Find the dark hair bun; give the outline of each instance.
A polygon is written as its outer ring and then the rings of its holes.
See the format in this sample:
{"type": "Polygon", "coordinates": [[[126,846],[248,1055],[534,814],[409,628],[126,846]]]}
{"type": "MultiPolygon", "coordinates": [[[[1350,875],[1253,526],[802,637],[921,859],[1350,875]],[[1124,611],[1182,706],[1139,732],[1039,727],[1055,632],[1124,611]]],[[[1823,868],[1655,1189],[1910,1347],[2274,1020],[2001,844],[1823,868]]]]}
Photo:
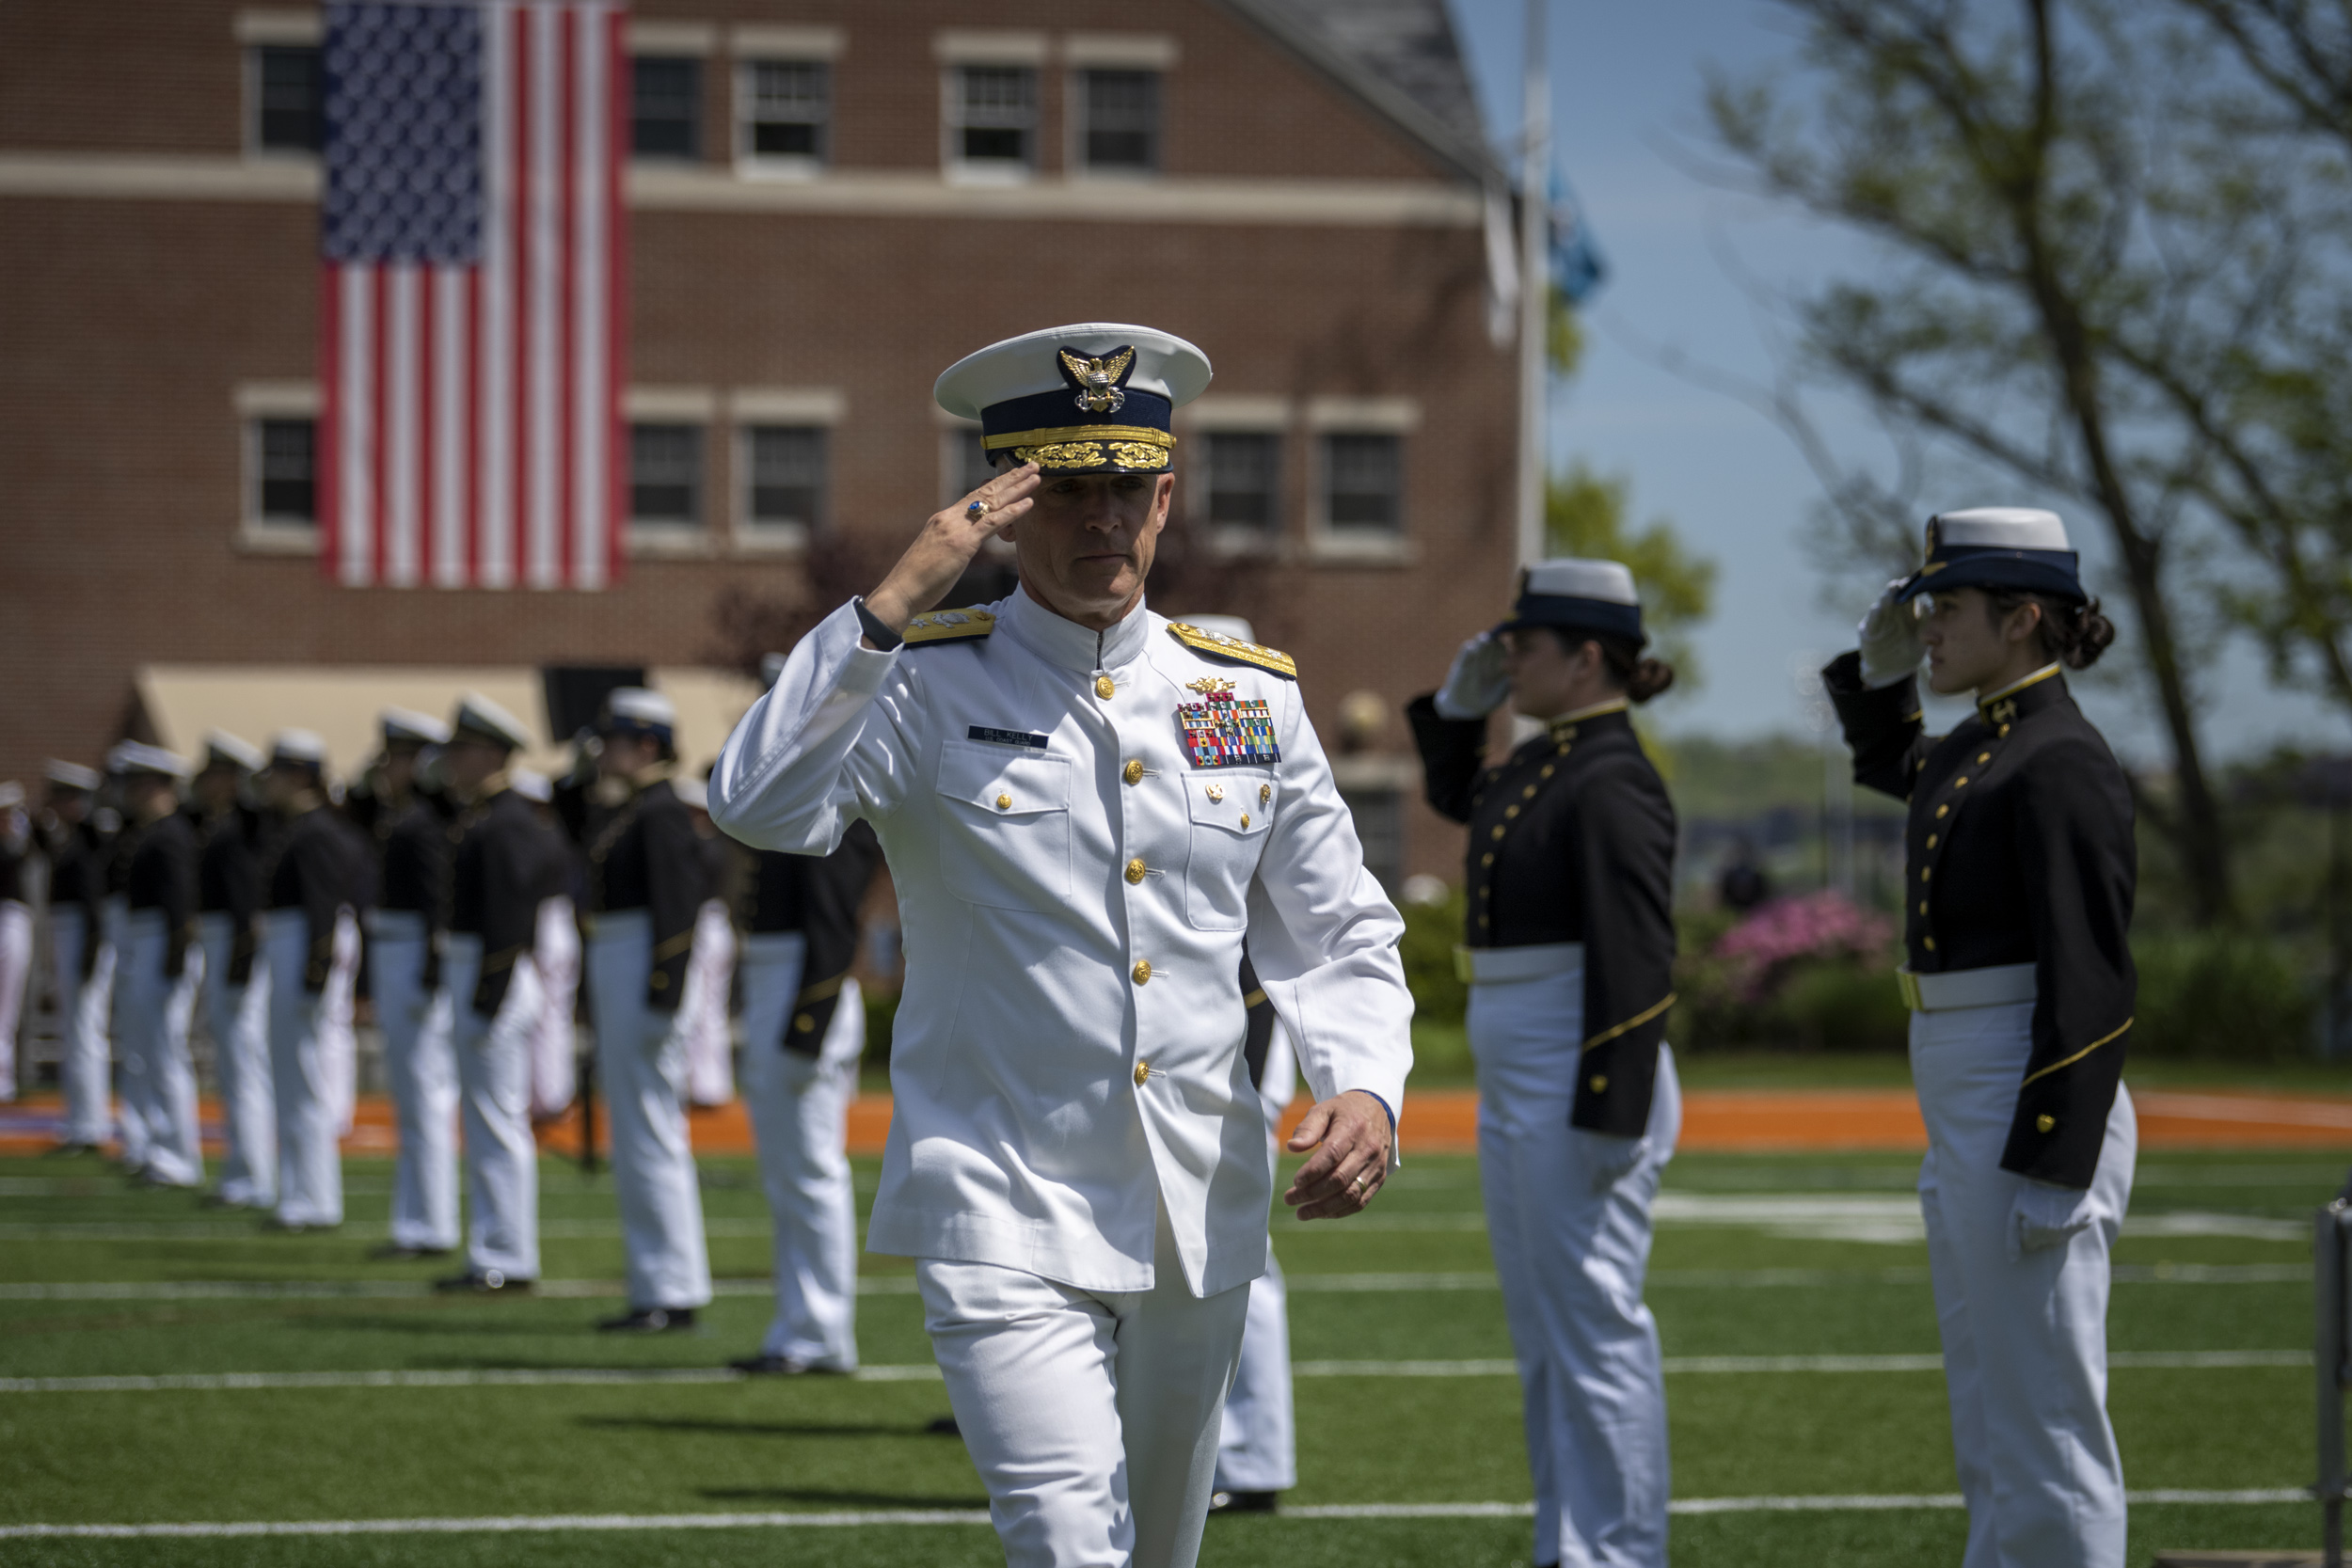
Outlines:
{"type": "Polygon", "coordinates": [[[2071,669],[2081,670],[2091,666],[2113,641],[2116,634],[2112,623],[2100,612],[2098,600],[2094,598],[2074,610],[2054,631],[2062,631],[2062,636],[2054,638],[2059,658],[2071,669]]]}
{"type": "MultiPolygon", "coordinates": [[[[1667,690],[1674,683],[1675,673],[1671,666],[1659,658],[1643,657],[1631,641],[1613,637],[1589,638],[1599,649],[1611,680],[1634,704],[1644,704],[1667,690]]],[[[1569,647],[1569,633],[1562,632],[1563,647],[1569,647]]]]}
{"type": "Polygon", "coordinates": [[[1626,685],[1627,696],[1635,704],[1644,704],[1671,689],[1676,677],[1673,668],[1663,660],[1654,657],[1643,657],[1638,662],[1626,685]]]}

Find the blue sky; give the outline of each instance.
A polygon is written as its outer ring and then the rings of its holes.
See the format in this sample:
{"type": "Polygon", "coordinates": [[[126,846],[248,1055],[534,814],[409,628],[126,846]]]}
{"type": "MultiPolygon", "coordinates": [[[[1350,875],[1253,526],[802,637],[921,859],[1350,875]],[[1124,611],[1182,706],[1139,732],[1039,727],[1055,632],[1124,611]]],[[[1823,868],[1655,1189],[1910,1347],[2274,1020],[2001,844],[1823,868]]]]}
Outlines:
{"type": "MultiPolygon", "coordinates": [[[[1661,353],[1676,353],[1760,384],[1773,375],[1775,324],[1756,293],[1867,269],[1870,256],[1857,242],[1692,176],[1688,152],[1704,147],[1703,88],[1709,65],[1743,75],[1789,57],[1794,25],[1778,8],[1756,0],[1686,0],[1628,5],[1591,0],[1549,0],[1557,152],[1612,268],[1587,316],[1588,354],[1580,378],[1553,408],[1552,461],[1581,456],[1601,470],[1629,477],[1635,517],[1670,516],[1687,542],[1721,563],[1717,611],[1698,639],[1705,686],[1655,710],[1668,730],[1736,736],[1804,729],[1808,706],[1790,671],[1807,655],[1851,646],[1853,621],[1877,585],[1866,570],[1833,610],[1822,603],[1826,580],[1804,545],[1819,487],[1792,442],[1762,413],[1661,366],[1661,353]]],[[[2253,658],[2231,656],[2206,683],[2206,744],[2218,755],[2240,753],[2288,736],[2342,749],[2352,741],[2345,724],[2300,697],[2270,691],[2253,658]]],[[[1522,0],[1451,0],[1491,127],[1500,139],[1518,135],[1522,0]]],[[[2122,752],[2153,761],[2159,751],[2132,672],[2101,670],[2083,692],[2086,705],[2122,752]]],[[[1815,410],[1826,436],[1847,454],[1871,455],[1873,428],[1860,410],[1824,403],[1815,410]]],[[[2095,590],[2103,581],[2091,518],[2069,516],[2095,590]]],[[[1970,493],[1943,504],[1993,504],[2025,498],[1970,493]]]]}

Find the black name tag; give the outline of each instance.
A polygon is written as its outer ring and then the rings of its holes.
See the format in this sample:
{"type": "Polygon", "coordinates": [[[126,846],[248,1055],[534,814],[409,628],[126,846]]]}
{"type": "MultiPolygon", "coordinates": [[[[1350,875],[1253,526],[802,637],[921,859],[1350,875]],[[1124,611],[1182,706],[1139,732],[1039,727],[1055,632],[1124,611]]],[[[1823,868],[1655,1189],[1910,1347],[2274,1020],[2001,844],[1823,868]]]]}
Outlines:
{"type": "Polygon", "coordinates": [[[1043,751],[1048,748],[1049,741],[1046,736],[1017,731],[976,726],[968,726],[968,738],[974,741],[1043,751]]]}

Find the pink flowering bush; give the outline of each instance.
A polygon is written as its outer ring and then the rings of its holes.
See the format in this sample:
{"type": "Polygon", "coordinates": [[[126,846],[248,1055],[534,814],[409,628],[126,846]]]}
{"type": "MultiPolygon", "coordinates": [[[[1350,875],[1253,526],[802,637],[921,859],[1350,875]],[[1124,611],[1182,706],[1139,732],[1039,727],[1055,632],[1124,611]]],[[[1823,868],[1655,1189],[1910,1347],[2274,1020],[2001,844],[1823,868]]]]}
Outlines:
{"type": "Polygon", "coordinates": [[[1760,1003],[1774,993],[1796,966],[1808,960],[1850,960],[1871,965],[1883,959],[1893,934],[1892,922],[1884,915],[1861,908],[1835,891],[1825,890],[1765,903],[1720,937],[1712,945],[1712,956],[1729,965],[1740,1001],[1760,1003]]]}

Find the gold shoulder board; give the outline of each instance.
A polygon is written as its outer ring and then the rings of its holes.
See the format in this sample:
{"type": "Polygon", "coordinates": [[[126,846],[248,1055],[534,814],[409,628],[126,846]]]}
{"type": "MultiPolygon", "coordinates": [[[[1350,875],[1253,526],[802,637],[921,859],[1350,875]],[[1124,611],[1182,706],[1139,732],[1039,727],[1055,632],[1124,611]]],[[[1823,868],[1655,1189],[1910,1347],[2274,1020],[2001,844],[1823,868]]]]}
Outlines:
{"type": "Polygon", "coordinates": [[[995,617],[990,612],[976,607],[958,610],[936,610],[915,617],[907,624],[902,632],[904,644],[911,647],[987,638],[994,630],[995,617]]]}
{"type": "Polygon", "coordinates": [[[1290,656],[1278,650],[1207,631],[1182,622],[1169,622],[1168,631],[1183,643],[1209,657],[1248,664],[1295,682],[1298,677],[1295,663],[1290,656]]]}

